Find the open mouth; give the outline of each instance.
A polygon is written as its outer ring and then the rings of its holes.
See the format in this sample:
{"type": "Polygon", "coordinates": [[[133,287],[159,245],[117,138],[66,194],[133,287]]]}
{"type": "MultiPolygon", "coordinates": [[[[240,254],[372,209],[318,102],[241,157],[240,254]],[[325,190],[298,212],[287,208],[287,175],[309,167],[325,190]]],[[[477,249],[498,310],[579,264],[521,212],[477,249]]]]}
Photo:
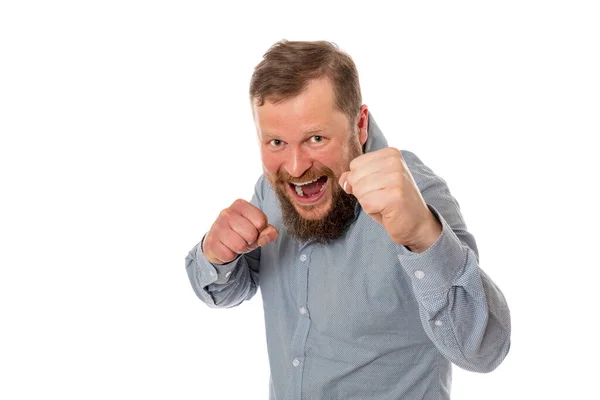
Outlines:
{"type": "Polygon", "coordinates": [[[327,176],[323,176],[318,178],[311,181],[303,182],[292,182],[288,183],[292,193],[294,194],[296,198],[302,202],[308,202],[312,203],[319,199],[322,195],[327,185],[328,180],[327,176]]]}

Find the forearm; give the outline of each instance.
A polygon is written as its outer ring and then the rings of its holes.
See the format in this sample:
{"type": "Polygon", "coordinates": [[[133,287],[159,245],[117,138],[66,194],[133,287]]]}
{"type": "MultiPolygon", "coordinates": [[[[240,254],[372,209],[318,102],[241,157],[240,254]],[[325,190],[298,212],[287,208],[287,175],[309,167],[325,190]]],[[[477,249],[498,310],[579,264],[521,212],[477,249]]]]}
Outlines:
{"type": "Polygon", "coordinates": [[[509,310],[505,299],[501,292],[491,280],[479,267],[477,253],[465,243],[474,243],[472,236],[466,231],[454,232],[446,221],[442,219],[443,232],[436,242],[424,252],[419,254],[405,251],[399,257],[406,271],[411,278],[415,295],[418,300],[422,324],[427,334],[445,357],[460,367],[471,371],[488,372],[496,368],[502,361],[508,352],[510,344],[510,319],[509,310]]]}

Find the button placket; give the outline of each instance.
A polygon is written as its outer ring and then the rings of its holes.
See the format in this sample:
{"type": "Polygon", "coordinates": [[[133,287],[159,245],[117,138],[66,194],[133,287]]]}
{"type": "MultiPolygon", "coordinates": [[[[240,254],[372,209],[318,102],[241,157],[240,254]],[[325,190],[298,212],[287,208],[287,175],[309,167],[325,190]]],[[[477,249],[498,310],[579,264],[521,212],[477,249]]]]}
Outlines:
{"type": "Polygon", "coordinates": [[[304,357],[306,349],[306,343],[311,322],[310,323],[309,313],[307,305],[308,301],[308,273],[311,262],[311,258],[313,247],[310,243],[303,243],[298,246],[298,251],[295,256],[295,272],[297,276],[298,289],[295,307],[298,312],[297,317],[297,327],[295,331],[291,348],[292,359],[289,361],[291,365],[293,380],[290,390],[290,395],[285,398],[300,398],[303,377],[304,357]]]}

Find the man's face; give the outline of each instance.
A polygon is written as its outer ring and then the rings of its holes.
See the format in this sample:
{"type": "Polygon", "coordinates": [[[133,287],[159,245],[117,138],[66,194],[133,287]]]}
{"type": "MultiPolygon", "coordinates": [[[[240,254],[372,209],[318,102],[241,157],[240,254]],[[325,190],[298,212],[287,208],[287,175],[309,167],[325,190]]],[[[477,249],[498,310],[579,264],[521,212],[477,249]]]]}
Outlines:
{"type": "Polygon", "coordinates": [[[350,122],[345,114],[335,108],[333,89],[328,79],[313,80],[304,92],[294,98],[275,104],[266,99],[265,104],[259,107],[254,104],[253,109],[260,145],[264,173],[279,197],[287,228],[300,239],[321,239],[327,243],[343,232],[348,221],[354,214],[355,197],[346,194],[338,184],[338,180],[342,173],[349,170],[349,164],[354,158],[362,153],[362,146],[366,140],[367,112],[366,106],[362,106],[358,123],[354,126],[350,126],[350,122]],[[334,232],[325,232],[332,223],[340,225],[334,232]]]}

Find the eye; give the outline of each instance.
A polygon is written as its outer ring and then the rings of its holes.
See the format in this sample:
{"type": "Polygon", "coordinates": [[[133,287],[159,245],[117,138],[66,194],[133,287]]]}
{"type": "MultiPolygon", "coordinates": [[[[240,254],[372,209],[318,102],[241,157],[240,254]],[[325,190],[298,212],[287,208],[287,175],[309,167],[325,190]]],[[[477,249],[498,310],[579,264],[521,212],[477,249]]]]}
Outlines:
{"type": "Polygon", "coordinates": [[[310,137],[311,142],[316,143],[322,142],[323,141],[323,137],[318,135],[317,135],[310,137]]]}
{"type": "Polygon", "coordinates": [[[277,139],[272,139],[269,143],[270,145],[274,147],[278,147],[281,146],[282,142],[281,140],[277,139]]]}

